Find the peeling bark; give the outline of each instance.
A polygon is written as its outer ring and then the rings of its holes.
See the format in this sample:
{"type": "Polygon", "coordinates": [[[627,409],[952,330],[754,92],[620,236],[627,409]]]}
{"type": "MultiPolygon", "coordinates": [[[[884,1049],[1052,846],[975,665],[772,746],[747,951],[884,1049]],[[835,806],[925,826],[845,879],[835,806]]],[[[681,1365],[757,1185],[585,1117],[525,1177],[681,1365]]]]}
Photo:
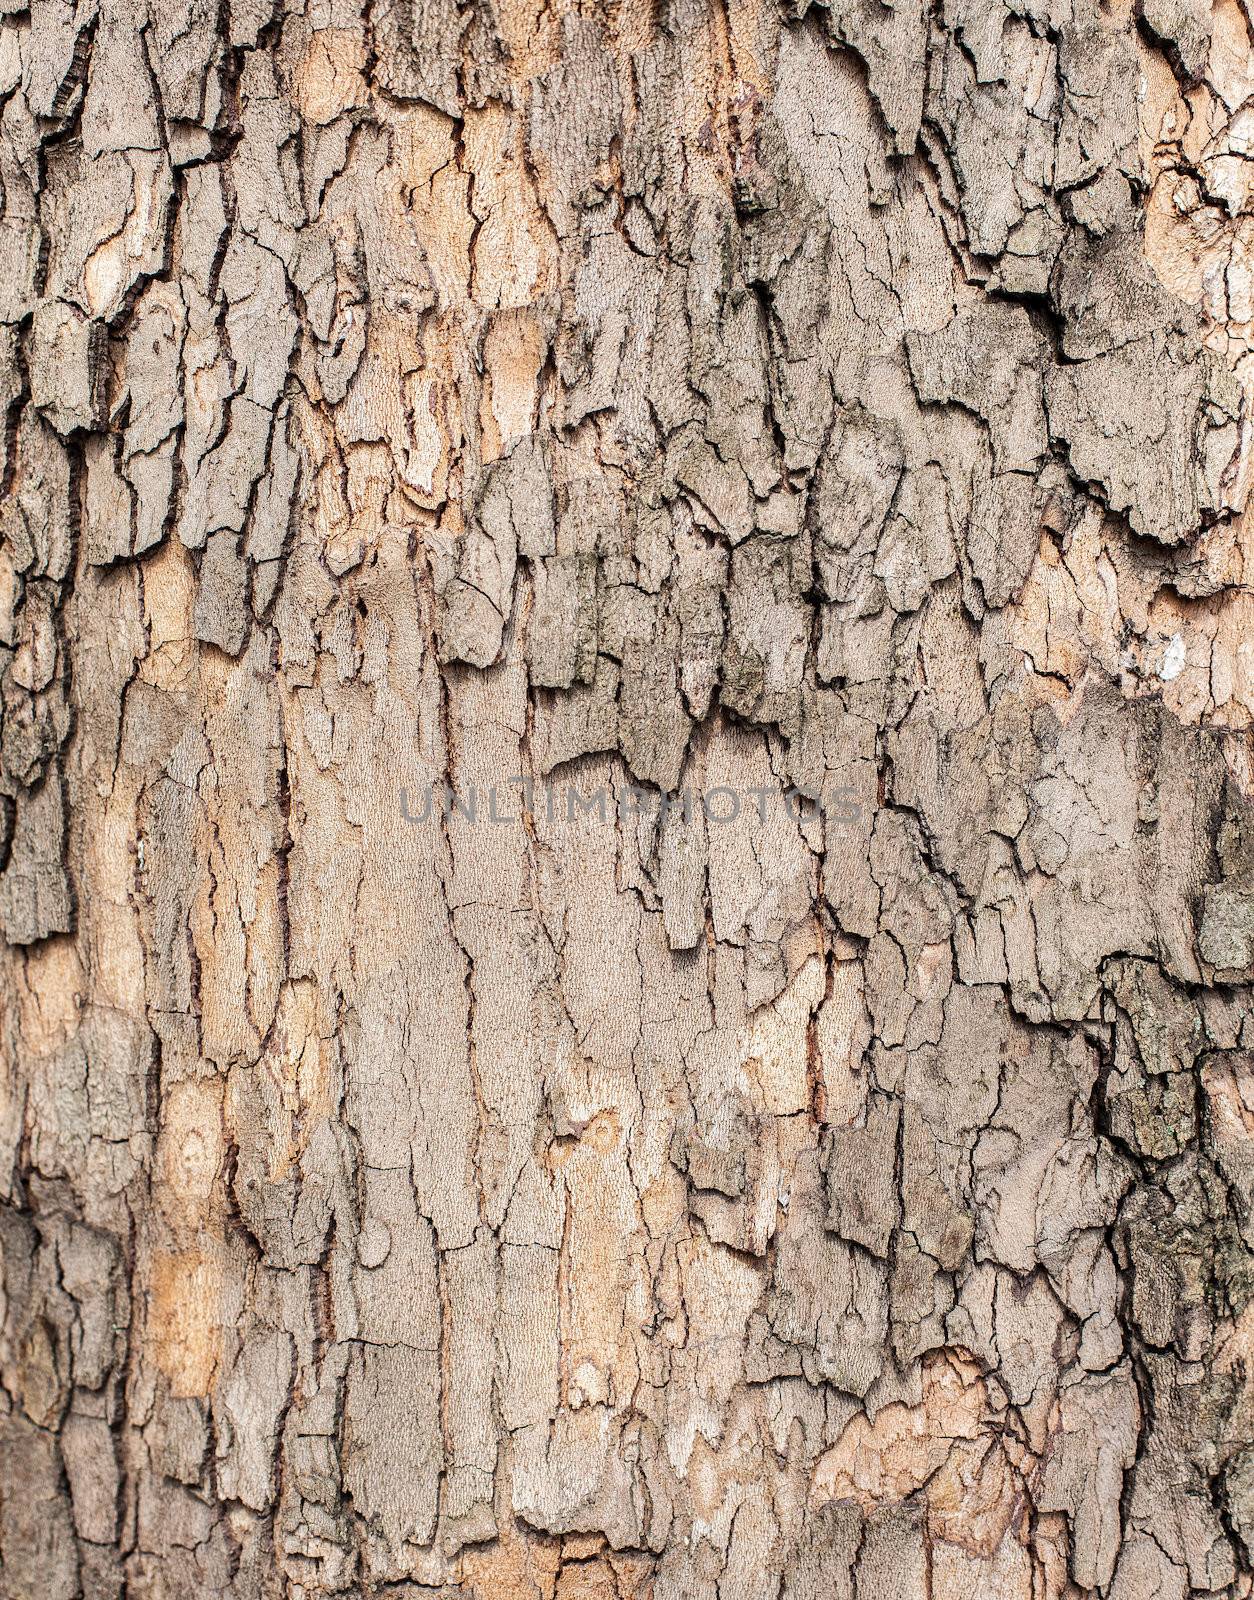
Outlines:
{"type": "Polygon", "coordinates": [[[1254,511],[1254,19],[1241,0],[1003,6],[992,0],[562,4],[439,0],[0,0],[0,1037],[0,1594],[7,1600],[453,1594],[485,1600],[1161,1600],[1254,1594],[1254,511]]]}

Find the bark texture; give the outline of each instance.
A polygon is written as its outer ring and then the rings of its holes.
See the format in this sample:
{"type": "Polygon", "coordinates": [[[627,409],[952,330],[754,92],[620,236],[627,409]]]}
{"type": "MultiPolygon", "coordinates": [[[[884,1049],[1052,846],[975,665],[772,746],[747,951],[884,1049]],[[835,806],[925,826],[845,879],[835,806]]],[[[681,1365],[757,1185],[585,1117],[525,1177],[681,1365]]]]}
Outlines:
{"type": "Polygon", "coordinates": [[[0,0],[0,471],[0,1192],[0,1593],[8,1600],[379,1595],[525,1600],[1159,1600],[1254,1593],[1254,812],[1254,516],[1247,514],[1254,377],[1254,46],[1239,0],[663,0],[0,0]],[[568,807],[567,796],[635,781],[651,793],[760,792],[735,822],[568,807]],[[823,821],[778,803],[788,786],[844,797],[823,821]],[[432,783],[481,800],[413,822],[432,783]],[[488,789],[516,822],[484,823],[488,789]]]}

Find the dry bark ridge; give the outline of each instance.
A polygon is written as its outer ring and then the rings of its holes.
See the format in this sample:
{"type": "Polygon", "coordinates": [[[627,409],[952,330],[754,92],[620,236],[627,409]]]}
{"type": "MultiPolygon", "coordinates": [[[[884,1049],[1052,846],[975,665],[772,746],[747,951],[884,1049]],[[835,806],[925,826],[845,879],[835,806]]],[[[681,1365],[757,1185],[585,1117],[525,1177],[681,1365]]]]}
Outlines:
{"type": "Polygon", "coordinates": [[[0,373],[5,409],[0,555],[0,1186],[0,1593],[6,1600],[379,1594],[513,1600],[1156,1600],[1254,1593],[1254,818],[1254,513],[1248,512],[1254,355],[1254,21],[1239,0],[898,0],[528,4],[526,0],[0,0],[0,373]],[[503,785],[513,775],[579,787],[850,789],[857,820],[573,818],[534,805],[516,826],[402,821],[400,787],[503,785]]]}

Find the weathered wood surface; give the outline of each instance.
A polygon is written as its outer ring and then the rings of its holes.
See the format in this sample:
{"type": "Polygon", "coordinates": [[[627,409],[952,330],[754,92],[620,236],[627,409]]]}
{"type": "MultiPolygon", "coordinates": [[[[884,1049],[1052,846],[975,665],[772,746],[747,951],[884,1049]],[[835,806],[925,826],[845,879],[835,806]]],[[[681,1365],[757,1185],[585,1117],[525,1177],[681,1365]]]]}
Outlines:
{"type": "Polygon", "coordinates": [[[1254,825],[1254,539],[1248,399],[1254,383],[1254,45],[1238,0],[948,0],[531,4],[526,0],[0,0],[0,378],[6,411],[0,532],[0,1189],[0,1593],[8,1600],[453,1594],[485,1600],[1148,1600],[1251,1595],[1254,1540],[1254,825]],[[502,785],[515,773],[554,786],[846,790],[847,820],[549,817],[538,800],[517,823],[405,822],[399,790],[502,785]]]}

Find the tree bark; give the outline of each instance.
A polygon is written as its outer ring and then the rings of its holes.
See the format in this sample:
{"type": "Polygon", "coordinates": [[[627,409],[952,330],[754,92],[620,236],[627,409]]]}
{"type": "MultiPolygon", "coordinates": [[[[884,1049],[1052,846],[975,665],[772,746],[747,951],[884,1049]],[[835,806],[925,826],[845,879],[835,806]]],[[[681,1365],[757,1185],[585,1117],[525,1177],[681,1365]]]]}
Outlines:
{"type": "Polygon", "coordinates": [[[1247,513],[1254,376],[1254,22],[1240,0],[943,0],[605,0],[0,0],[0,450],[0,1070],[0,1595],[9,1600],[471,1596],[483,1600],[1153,1600],[1254,1594],[1254,776],[1254,514],[1247,513]]]}

